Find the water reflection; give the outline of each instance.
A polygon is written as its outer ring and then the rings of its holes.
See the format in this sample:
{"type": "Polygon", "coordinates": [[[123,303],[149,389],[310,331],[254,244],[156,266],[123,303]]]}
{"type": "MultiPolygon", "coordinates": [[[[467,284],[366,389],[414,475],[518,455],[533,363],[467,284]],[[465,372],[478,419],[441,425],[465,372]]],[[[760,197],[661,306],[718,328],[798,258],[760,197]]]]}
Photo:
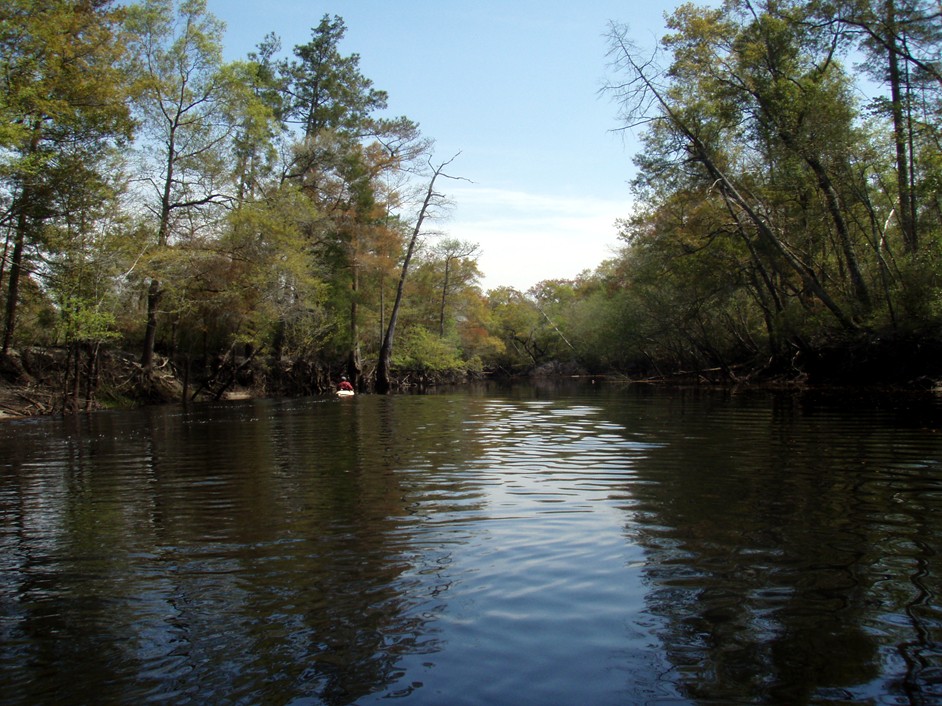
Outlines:
{"type": "Polygon", "coordinates": [[[940,569],[935,555],[940,545],[940,494],[938,411],[933,404],[924,410],[932,430],[900,428],[898,410],[863,409],[848,417],[847,410],[792,397],[727,399],[718,407],[691,391],[676,394],[668,404],[656,400],[657,412],[645,419],[665,442],[638,462],[638,477],[647,481],[635,486],[625,534],[647,551],[645,573],[647,609],[667,622],[659,633],[682,692],[698,703],[927,703],[941,696],[938,593],[940,569]]]}
{"type": "Polygon", "coordinates": [[[939,596],[942,480],[939,410],[933,401],[836,400],[828,397],[579,388],[564,394],[546,389],[339,400],[263,401],[33,421],[0,427],[0,702],[136,702],[364,704],[396,697],[414,704],[467,703],[717,704],[930,703],[942,696],[939,596]]]}
{"type": "MultiPolygon", "coordinates": [[[[221,694],[236,702],[258,700],[260,683],[276,694],[315,694],[325,703],[349,703],[396,679],[399,654],[433,649],[434,638],[424,636],[397,583],[412,565],[399,520],[414,514],[416,477],[402,475],[397,460],[407,458],[413,469],[430,465],[432,456],[471,453],[456,413],[424,418],[427,409],[412,403],[406,430],[400,428],[395,405],[379,397],[372,404],[279,406],[268,402],[236,408],[161,409],[25,425],[4,446],[2,580],[4,681],[28,704],[68,695],[68,701],[131,701],[152,696],[203,701],[221,694]]],[[[447,483],[451,501],[474,502],[457,481],[447,483]]]]}

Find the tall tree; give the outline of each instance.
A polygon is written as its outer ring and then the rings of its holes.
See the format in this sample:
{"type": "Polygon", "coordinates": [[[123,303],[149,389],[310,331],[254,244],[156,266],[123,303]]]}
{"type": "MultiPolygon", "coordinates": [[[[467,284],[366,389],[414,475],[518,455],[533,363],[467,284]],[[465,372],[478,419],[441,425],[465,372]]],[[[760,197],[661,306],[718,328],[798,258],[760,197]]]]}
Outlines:
{"type": "Polygon", "coordinates": [[[142,175],[150,190],[143,196],[153,224],[153,256],[147,295],[146,325],[141,357],[142,369],[151,371],[161,303],[165,293],[161,265],[172,245],[184,242],[214,217],[213,208],[232,196],[223,151],[232,132],[230,101],[233,95],[232,87],[226,79],[232,76],[223,70],[221,47],[223,25],[207,11],[205,0],[145,0],[129,9],[129,27],[134,34],[133,45],[138,61],[138,116],[144,131],[143,147],[147,173],[142,175]]]}
{"type": "Polygon", "coordinates": [[[25,273],[26,247],[40,239],[44,223],[62,215],[72,193],[102,180],[101,169],[110,148],[130,138],[132,127],[127,108],[124,77],[120,69],[125,48],[117,29],[118,11],[109,0],[8,0],[0,9],[0,179],[10,198],[10,206],[4,218],[12,234],[2,346],[3,354],[9,351],[14,335],[21,280],[25,273]]]}
{"type": "Polygon", "coordinates": [[[458,154],[450,159],[435,166],[429,161],[430,174],[427,187],[412,228],[401,267],[395,298],[379,355],[376,377],[376,391],[382,394],[388,393],[392,386],[391,363],[398,316],[402,304],[405,285],[408,277],[410,265],[426,218],[430,216],[435,207],[441,205],[445,195],[435,191],[435,184],[438,178],[458,178],[447,174],[443,171],[456,159],[458,154]]]}
{"type": "MultiPolygon", "coordinates": [[[[869,311],[871,304],[869,286],[858,259],[858,244],[852,231],[850,193],[846,188],[842,193],[839,180],[848,178],[847,163],[850,155],[856,151],[859,136],[854,127],[855,113],[850,81],[834,59],[832,45],[822,41],[818,33],[810,32],[803,3],[771,2],[767,12],[754,16],[740,28],[735,39],[734,54],[727,68],[730,81],[742,85],[740,100],[748,116],[754,121],[756,134],[772,148],[782,147],[782,157],[800,160],[804,172],[810,172],[824,211],[831,220],[838,250],[843,256],[843,268],[847,273],[853,295],[863,312],[869,311]]],[[[746,12],[753,4],[745,1],[746,12]]]]}
{"type": "Polygon", "coordinates": [[[758,253],[770,253],[777,268],[798,278],[800,288],[814,297],[829,310],[844,330],[851,331],[859,327],[842,302],[831,292],[821,275],[823,263],[813,262],[806,244],[789,241],[789,235],[809,233],[807,227],[792,232],[767,215],[779,206],[764,202],[754,176],[756,160],[765,156],[764,145],[744,142],[745,135],[768,133],[768,126],[755,118],[761,114],[753,92],[757,90],[744,75],[729,70],[737,61],[736,51],[741,41],[740,26],[721,10],[698,10],[686,5],[671,20],[680,31],[669,40],[677,58],[669,71],[673,84],[664,85],[648,61],[631,45],[623,28],[612,28],[613,57],[629,79],[610,88],[622,102],[628,124],[650,123],[662,146],[663,164],[675,163],[675,172],[700,189],[710,188],[721,194],[733,218],[746,229],[740,233],[747,240],[754,236],[758,253]],[[698,165],[698,171],[681,168],[686,164],[698,165]],[[754,132],[745,133],[743,123],[750,125],[754,132]]]}
{"type": "Polygon", "coordinates": [[[233,179],[236,185],[236,194],[238,203],[258,195],[274,172],[278,154],[277,146],[286,133],[285,112],[286,108],[285,79],[280,74],[275,56],[280,49],[280,40],[270,33],[244,61],[235,62],[225,69],[231,73],[226,82],[234,91],[230,104],[231,114],[228,119],[234,126],[232,150],[234,158],[233,179]]]}
{"type": "Polygon", "coordinates": [[[287,119],[300,129],[300,138],[284,177],[300,185],[313,199],[323,217],[318,227],[325,252],[334,262],[334,271],[342,275],[348,303],[348,374],[356,385],[361,373],[359,315],[363,259],[370,249],[369,240],[385,219],[390,207],[382,202],[382,182],[385,174],[403,169],[425,149],[427,142],[420,137],[416,124],[404,118],[380,121],[373,114],[386,107],[387,93],[373,88],[372,82],[360,72],[358,54],[342,55],[339,45],[346,31],[342,18],[325,15],[317,27],[313,28],[311,41],[294,49],[295,60],[281,65],[288,86],[287,119]]]}
{"type": "Polygon", "coordinates": [[[311,41],[293,49],[298,60],[282,66],[289,78],[288,87],[289,97],[288,118],[299,125],[305,138],[315,137],[324,129],[353,136],[367,135],[371,116],[375,111],[386,107],[387,92],[374,89],[371,81],[360,73],[358,54],[342,55],[339,46],[346,32],[346,26],[339,16],[324,15],[317,27],[312,29],[311,41]]]}

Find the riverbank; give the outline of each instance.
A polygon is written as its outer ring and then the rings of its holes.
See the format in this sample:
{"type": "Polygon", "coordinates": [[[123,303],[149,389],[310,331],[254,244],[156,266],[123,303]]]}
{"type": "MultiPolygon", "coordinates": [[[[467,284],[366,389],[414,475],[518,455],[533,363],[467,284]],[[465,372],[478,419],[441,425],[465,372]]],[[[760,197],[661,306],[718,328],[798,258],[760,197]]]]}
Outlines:
{"type": "Polygon", "coordinates": [[[26,390],[20,386],[12,385],[0,379],[0,420],[12,418],[18,418],[27,416],[31,416],[31,409],[38,409],[37,405],[25,396],[26,390]]]}
{"type": "MultiPolygon", "coordinates": [[[[251,358],[224,358],[190,376],[163,359],[147,374],[131,353],[104,349],[93,354],[52,348],[27,348],[0,358],[0,420],[177,402],[277,396],[310,396],[332,390],[331,375],[327,368],[304,361],[274,363],[251,358]]],[[[875,340],[856,346],[837,346],[806,356],[797,356],[788,369],[748,364],[654,374],[590,374],[574,363],[547,363],[528,374],[538,379],[587,377],[598,383],[681,385],[701,385],[711,387],[814,389],[831,388],[942,393],[942,342],[934,340],[875,340]]],[[[455,378],[407,374],[401,382],[404,389],[462,382],[455,378]]]]}
{"type": "Polygon", "coordinates": [[[167,361],[163,360],[150,372],[146,374],[132,355],[118,351],[99,351],[92,355],[56,348],[30,348],[12,352],[0,359],[0,420],[73,413],[108,408],[127,408],[192,399],[203,399],[210,395],[216,399],[252,396],[252,392],[240,388],[233,380],[225,389],[189,388],[187,380],[181,378],[167,361]]]}

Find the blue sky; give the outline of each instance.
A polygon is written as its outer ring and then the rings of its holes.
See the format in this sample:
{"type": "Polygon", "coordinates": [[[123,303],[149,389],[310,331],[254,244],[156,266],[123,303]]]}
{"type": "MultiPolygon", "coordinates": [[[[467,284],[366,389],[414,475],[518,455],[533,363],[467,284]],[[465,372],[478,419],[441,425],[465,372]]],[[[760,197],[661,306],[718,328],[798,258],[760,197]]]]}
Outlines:
{"type": "Polygon", "coordinates": [[[441,162],[461,152],[449,172],[470,181],[447,181],[443,186],[455,204],[448,219],[433,226],[451,236],[480,244],[484,289],[506,284],[524,290],[543,279],[572,277],[603,262],[618,244],[614,220],[630,213],[631,156],[637,148],[630,135],[619,134],[615,104],[598,93],[609,71],[604,37],[610,20],[627,23],[636,42],[651,47],[664,30],[663,15],[678,6],[679,1],[549,0],[478,0],[472,3],[447,0],[267,0],[208,0],[209,10],[226,23],[226,58],[242,58],[270,31],[280,36],[284,53],[306,42],[324,14],[340,15],[348,28],[341,52],[359,54],[362,73],[389,94],[389,114],[409,116],[436,142],[436,159],[441,162]]]}

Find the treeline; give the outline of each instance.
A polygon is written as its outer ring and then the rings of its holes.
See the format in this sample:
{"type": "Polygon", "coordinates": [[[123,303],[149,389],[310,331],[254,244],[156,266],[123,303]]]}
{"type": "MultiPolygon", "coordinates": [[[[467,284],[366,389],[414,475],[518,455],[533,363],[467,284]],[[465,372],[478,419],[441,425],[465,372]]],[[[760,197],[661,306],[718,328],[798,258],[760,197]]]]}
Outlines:
{"type": "Polygon", "coordinates": [[[340,17],[323,16],[307,43],[282,53],[278,38],[268,34],[243,61],[223,61],[224,26],[207,11],[205,0],[146,0],[125,4],[102,0],[11,0],[0,9],[0,194],[4,235],[0,280],[3,302],[2,350],[7,370],[17,370],[16,349],[39,345],[68,348],[76,386],[102,347],[139,351],[140,381],[145,387],[167,363],[204,381],[255,359],[271,362],[271,391],[317,392],[343,371],[361,386],[391,384],[391,370],[450,372],[482,369],[488,352],[500,346],[483,325],[487,306],[478,286],[477,246],[444,237],[428,238],[428,226],[446,205],[440,187],[454,156],[439,159],[412,119],[386,116],[387,95],[360,72],[359,57],[339,50],[346,29],[340,17]]]}
{"type": "Polygon", "coordinates": [[[766,1],[727,0],[718,7],[681,6],[670,18],[669,31],[652,54],[632,44],[628,28],[613,23],[609,37],[614,75],[606,89],[619,105],[622,127],[640,132],[645,149],[636,157],[636,211],[619,224],[623,247],[616,258],[574,282],[544,282],[532,294],[560,333],[545,340],[590,368],[664,377],[685,371],[714,379],[746,379],[762,374],[824,381],[932,384],[942,373],[942,270],[940,266],[942,81],[942,8],[935,2],[888,0],[766,1]]]}
{"type": "Polygon", "coordinates": [[[16,370],[16,349],[55,345],[68,351],[72,390],[92,379],[100,350],[136,350],[142,386],[168,361],[202,389],[247,369],[264,370],[269,393],[323,391],[342,370],[364,389],[427,376],[459,378],[480,371],[515,374],[537,370],[659,376],[690,372],[730,380],[756,375],[932,375],[942,334],[940,251],[940,36],[942,12],[929,0],[728,1],[717,7],[680,6],[655,53],[633,46],[628,27],[612,23],[609,42],[613,78],[606,90],[618,105],[620,124],[643,138],[633,185],[636,207],[619,225],[622,247],[616,257],[572,281],[544,281],[525,294],[506,287],[482,293],[475,244],[429,235],[445,204],[443,181],[460,177],[460,157],[438,156],[411,118],[386,116],[387,95],[360,72],[359,56],[341,53],[342,18],[323,16],[307,43],[283,52],[277,36],[267,35],[243,61],[222,60],[223,27],[200,0],[144,0],[129,5],[103,0],[9,0],[0,10],[0,215],[4,232],[0,285],[3,308],[2,355],[7,370],[16,370]]]}

